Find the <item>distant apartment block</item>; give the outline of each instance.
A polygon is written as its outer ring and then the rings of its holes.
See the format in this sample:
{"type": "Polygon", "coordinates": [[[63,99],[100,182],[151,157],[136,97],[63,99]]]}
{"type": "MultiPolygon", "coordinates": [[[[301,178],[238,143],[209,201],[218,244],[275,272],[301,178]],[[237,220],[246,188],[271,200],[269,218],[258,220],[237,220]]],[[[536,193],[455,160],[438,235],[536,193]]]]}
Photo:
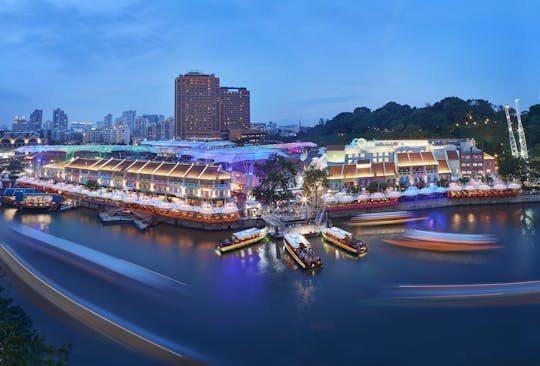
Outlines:
{"type": "Polygon", "coordinates": [[[20,117],[16,116],[12,121],[12,125],[11,130],[14,132],[23,132],[28,131],[28,122],[25,116],[20,117]]]}

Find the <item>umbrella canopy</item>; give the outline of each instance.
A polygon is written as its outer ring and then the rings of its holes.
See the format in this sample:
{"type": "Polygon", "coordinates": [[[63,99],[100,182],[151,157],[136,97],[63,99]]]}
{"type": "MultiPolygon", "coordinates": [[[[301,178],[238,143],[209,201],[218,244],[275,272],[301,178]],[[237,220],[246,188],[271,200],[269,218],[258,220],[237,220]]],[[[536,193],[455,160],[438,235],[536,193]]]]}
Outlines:
{"type": "Polygon", "coordinates": [[[384,194],[379,192],[374,192],[376,193],[371,194],[370,198],[373,199],[384,199],[385,197],[385,195],[384,194]]]}

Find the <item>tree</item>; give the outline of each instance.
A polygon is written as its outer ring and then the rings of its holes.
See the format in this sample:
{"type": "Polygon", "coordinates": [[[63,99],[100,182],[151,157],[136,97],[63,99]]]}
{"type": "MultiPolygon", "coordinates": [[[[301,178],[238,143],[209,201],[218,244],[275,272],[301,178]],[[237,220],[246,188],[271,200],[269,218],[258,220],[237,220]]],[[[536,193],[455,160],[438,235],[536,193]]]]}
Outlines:
{"type": "Polygon", "coordinates": [[[93,180],[88,180],[85,186],[90,190],[97,190],[99,187],[99,185],[97,181],[93,180]]]}
{"type": "Polygon", "coordinates": [[[371,192],[376,192],[380,190],[384,191],[387,187],[387,184],[384,182],[377,182],[373,181],[368,185],[367,190],[371,192]]]}
{"type": "Polygon", "coordinates": [[[11,173],[16,174],[20,173],[24,168],[23,164],[18,160],[11,160],[7,168],[11,173]]]}
{"type": "Polygon", "coordinates": [[[8,298],[1,296],[2,289],[0,287],[0,364],[7,366],[30,365],[62,366],[67,365],[70,349],[68,345],[57,346],[46,343],[45,339],[37,333],[32,327],[32,323],[29,317],[20,307],[12,305],[12,300],[8,298]]]}
{"type": "Polygon", "coordinates": [[[303,183],[302,188],[305,195],[308,196],[315,195],[315,207],[318,211],[318,192],[327,188],[328,186],[328,181],[326,173],[324,170],[317,169],[311,165],[308,169],[304,170],[303,177],[303,183]]]}
{"type": "Polygon", "coordinates": [[[255,197],[268,203],[270,210],[272,209],[272,205],[278,201],[283,200],[288,200],[293,196],[289,189],[294,185],[294,179],[297,172],[295,166],[281,155],[274,154],[262,165],[256,164],[256,174],[259,180],[259,186],[253,189],[253,193],[255,197]]]}

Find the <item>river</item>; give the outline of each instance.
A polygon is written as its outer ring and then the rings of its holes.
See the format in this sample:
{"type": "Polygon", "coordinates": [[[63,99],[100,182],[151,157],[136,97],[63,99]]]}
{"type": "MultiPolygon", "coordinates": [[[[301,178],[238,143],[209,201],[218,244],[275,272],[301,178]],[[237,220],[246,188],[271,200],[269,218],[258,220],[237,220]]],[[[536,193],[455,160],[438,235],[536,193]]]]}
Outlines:
{"type": "MultiPolygon", "coordinates": [[[[539,364],[540,358],[537,346],[540,342],[540,303],[507,302],[482,306],[450,306],[443,304],[412,306],[389,299],[386,289],[405,284],[468,284],[540,280],[540,204],[458,207],[421,211],[428,220],[412,225],[375,228],[350,227],[345,220],[334,223],[367,242],[369,250],[367,257],[355,260],[317,238],[310,238],[325,267],[314,273],[306,273],[297,268],[279,241],[272,240],[220,257],[213,252],[215,242],[231,234],[226,232],[202,232],[163,224],[142,234],[131,226],[102,226],[93,211],[82,209],[50,214],[19,213],[6,207],[0,220],[0,240],[49,280],[85,303],[119,322],[161,341],[181,353],[215,365],[298,365],[401,364],[429,365],[482,364],[539,364]],[[124,260],[183,284],[180,291],[149,290],[126,279],[119,280],[109,273],[88,268],[27,245],[29,240],[13,234],[9,227],[20,224],[124,260]],[[381,241],[411,227],[440,231],[495,234],[503,248],[495,251],[469,254],[428,252],[392,246],[381,241]]],[[[51,341],[72,343],[71,365],[162,365],[160,359],[114,342],[75,320],[36,296],[11,276],[2,280],[7,292],[32,317],[35,327],[51,341]]]]}

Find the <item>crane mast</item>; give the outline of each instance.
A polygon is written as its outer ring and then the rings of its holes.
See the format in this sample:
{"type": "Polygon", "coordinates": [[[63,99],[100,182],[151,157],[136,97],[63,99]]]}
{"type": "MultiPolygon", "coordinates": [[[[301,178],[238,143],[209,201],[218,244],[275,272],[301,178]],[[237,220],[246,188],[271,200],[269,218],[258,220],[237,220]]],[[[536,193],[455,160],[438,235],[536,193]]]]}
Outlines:
{"type": "Polygon", "coordinates": [[[519,150],[520,155],[524,160],[528,160],[528,153],[525,136],[525,132],[521,121],[521,115],[519,109],[519,99],[515,99],[516,111],[518,123],[518,131],[517,129],[520,148],[520,152],[519,150]]]}
{"type": "Polygon", "coordinates": [[[510,107],[507,103],[505,106],[505,111],[507,122],[508,127],[509,139],[511,151],[512,156],[516,158],[519,156],[518,150],[515,138],[513,131],[512,124],[510,117],[509,111],[510,107]]]}

